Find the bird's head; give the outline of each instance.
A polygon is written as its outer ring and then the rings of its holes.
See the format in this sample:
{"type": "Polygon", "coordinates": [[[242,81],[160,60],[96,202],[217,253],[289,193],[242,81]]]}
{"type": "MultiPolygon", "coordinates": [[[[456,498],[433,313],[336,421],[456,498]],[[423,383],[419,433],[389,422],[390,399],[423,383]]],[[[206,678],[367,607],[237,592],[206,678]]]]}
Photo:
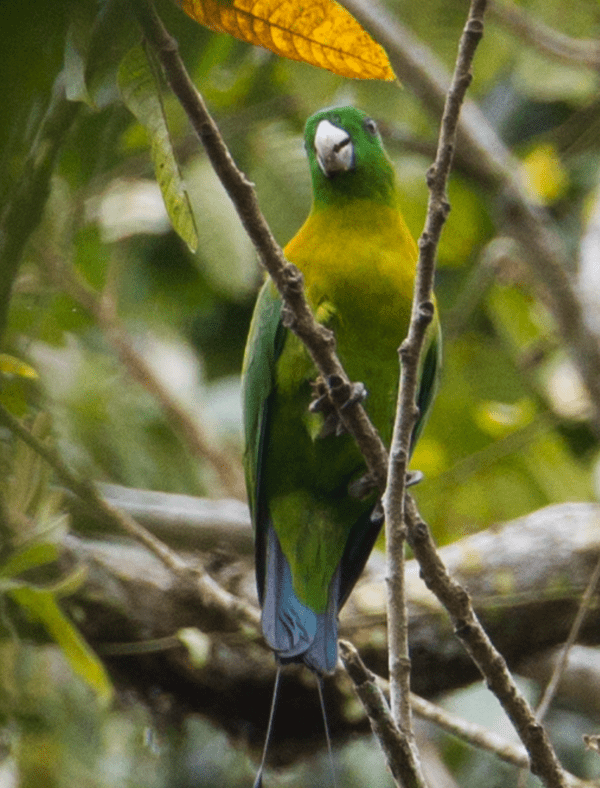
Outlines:
{"type": "Polygon", "coordinates": [[[305,144],[311,168],[315,205],[337,203],[349,200],[364,199],[390,204],[395,200],[395,173],[385,151],[375,122],[363,112],[352,107],[342,107],[319,111],[308,119],[305,130],[305,144]]]}

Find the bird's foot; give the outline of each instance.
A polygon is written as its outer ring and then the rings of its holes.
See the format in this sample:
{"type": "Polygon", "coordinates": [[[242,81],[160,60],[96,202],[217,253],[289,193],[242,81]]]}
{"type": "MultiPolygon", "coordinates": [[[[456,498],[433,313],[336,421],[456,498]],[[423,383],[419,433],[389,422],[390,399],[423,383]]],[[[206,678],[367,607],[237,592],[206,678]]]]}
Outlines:
{"type": "Polygon", "coordinates": [[[360,500],[367,498],[376,490],[377,486],[375,483],[373,478],[370,473],[365,473],[365,474],[350,482],[348,486],[348,492],[351,497],[360,500]]]}
{"type": "Polygon", "coordinates": [[[424,476],[423,472],[417,470],[413,471],[407,471],[405,479],[405,484],[406,488],[413,486],[419,483],[423,480],[424,476]]]}
{"type": "MultiPolygon", "coordinates": [[[[367,498],[373,492],[378,488],[370,473],[366,473],[358,478],[350,482],[348,486],[348,492],[351,497],[360,500],[367,498]]],[[[415,485],[421,482],[424,477],[423,473],[417,470],[407,472],[405,479],[405,487],[407,488],[415,485]]]]}
{"type": "Polygon", "coordinates": [[[385,518],[384,515],[383,506],[381,500],[378,500],[374,507],[370,517],[372,525],[379,530],[382,526],[385,518]]]}
{"type": "Polygon", "coordinates": [[[331,389],[343,387],[345,398],[341,407],[341,411],[356,403],[362,403],[367,396],[367,390],[361,382],[346,384],[342,383],[337,376],[331,376],[327,384],[321,375],[311,384],[313,391],[313,399],[309,406],[309,411],[313,413],[321,413],[325,419],[319,435],[320,439],[331,435],[339,436],[346,433],[346,429],[340,417],[331,395],[331,389]]]}

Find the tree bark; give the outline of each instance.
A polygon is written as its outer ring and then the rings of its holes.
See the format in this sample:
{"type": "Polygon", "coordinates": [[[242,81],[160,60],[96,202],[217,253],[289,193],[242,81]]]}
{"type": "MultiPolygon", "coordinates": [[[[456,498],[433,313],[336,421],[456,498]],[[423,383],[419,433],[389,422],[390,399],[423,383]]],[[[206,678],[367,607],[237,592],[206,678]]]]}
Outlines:
{"type": "MultiPolygon", "coordinates": [[[[85,636],[104,658],[119,688],[142,690],[148,697],[167,696],[176,713],[198,712],[258,747],[262,743],[274,677],[274,661],[258,634],[251,630],[234,633],[197,605],[166,566],[144,548],[131,541],[83,537],[73,533],[64,538],[64,566],[85,565],[87,581],[67,603],[85,636]],[[203,632],[201,654],[191,654],[177,637],[178,630],[194,626],[203,632]]],[[[490,637],[514,671],[531,673],[537,656],[564,642],[600,549],[600,504],[569,503],[551,506],[464,539],[442,549],[442,557],[452,574],[467,588],[490,637]]],[[[145,525],[179,547],[230,592],[257,604],[251,553],[251,530],[243,509],[231,504],[111,487],[104,490],[113,503],[124,503],[145,525]]],[[[478,680],[480,675],[452,631],[447,615],[419,578],[418,567],[413,560],[407,566],[413,692],[430,698],[478,680]]],[[[385,676],[387,663],[385,617],[385,563],[377,551],[341,615],[341,635],[355,643],[369,668],[385,676]]],[[[282,760],[295,758],[321,738],[320,709],[310,673],[298,667],[286,668],[273,748],[282,760]]],[[[326,700],[333,735],[340,738],[368,728],[368,723],[354,702],[348,677],[341,670],[325,684],[326,700]]],[[[600,606],[597,591],[578,640],[589,645],[600,643],[600,606]]],[[[91,527],[79,513],[74,525],[91,527]]]]}

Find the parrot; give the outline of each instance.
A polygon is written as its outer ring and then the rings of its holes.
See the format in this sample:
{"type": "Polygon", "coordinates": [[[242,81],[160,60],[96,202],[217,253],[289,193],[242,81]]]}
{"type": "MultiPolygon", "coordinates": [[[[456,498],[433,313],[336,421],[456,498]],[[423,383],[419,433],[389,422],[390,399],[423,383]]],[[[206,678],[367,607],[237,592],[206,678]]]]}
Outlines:
{"type": "MultiPolygon", "coordinates": [[[[242,370],[242,396],[245,449],[244,466],[255,544],[256,579],[264,638],[274,653],[279,666],[300,661],[320,678],[335,672],[338,656],[338,613],[359,578],[383,524],[378,493],[368,482],[366,464],[352,437],[344,431],[332,405],[327,403],[326,388],[303,342],[284,324],[282,299],[269,278],[259,292],[250,327],[242,370]]],[[[376,122],[360,109],[348,106],[318,111],[306,121],[304,139],[312,185],[312,205],[306,222],[284,248],[285,258],[303,274],[306,297],[318,321],[334,332],[337,354],[351,381],[358,381],[364,385],[364,408],[387,446],[391,440],[398,393],[399,369],[398,349],[408,332],[418,252],[416,243],[402,215],[396,172],[384,149],[376,122]]],[[[422,357],[417,402],[420,414],[412,436],[412,448],[422,429],[436,390],[441,354],[440,328],[436,309],[422,357]]]]}

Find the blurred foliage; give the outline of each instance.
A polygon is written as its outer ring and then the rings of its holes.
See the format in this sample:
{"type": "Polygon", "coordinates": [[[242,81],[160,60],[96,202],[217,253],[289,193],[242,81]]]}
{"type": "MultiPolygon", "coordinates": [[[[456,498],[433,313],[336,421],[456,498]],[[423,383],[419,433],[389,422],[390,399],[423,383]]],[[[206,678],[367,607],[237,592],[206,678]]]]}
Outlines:
{"type": "MultiPolygon", "coordinates": [[[[10,464],[10,474],[5,474],[0,485],[0,531],[2,538],[0,553],[0,604],[4,613],[1,628],[2,638],[22,632],[28,634],[38,625],[60,646],[71,667],[96,694],[101,705],[105,705],[111,698],[112,687],[100,659],[87,645],[76,628],[60,607],[60,598],[71,594],[83,581],[83,574],[77,569],[66,575],[58,570],[59,551],[58,542],[68,529],[68,518],[62,509],[61,492],[50,487],[50,468],[38,453],[21,441],[17,441],[11,456],[2,457],[4,465],[10,464]]],[[[43,444],[47,443],[50,424],[47,414],[39,413],[31,426],[31,434],[43,444]]],[[[26,377],[30,370],[24,369],[26,377]]]]}
{"type": "MultiPolygon", "coordinates": [[[[116,76],[123,58],[140,40],[134,25],[115,0],[40,0],[33,6],[5,0],[0,31],[0,86],[4,121],[0,126],[0,200],[5,202],[20,179],[55,78],[64,63],[67,94],[79,109],[61,149],[42,223],[28,242],[13,290],[8,326],[0,348],[0,401],[16,415],[31,417],[40,408],[51,414],[56,445],[70,466],[90,478],[166,491],[219,495],[211,470],[172,432],[160,404],[129,372],[97,320],[64,282],[62,271],[74,271],[80,282],[112,303],[135,349],[183,409],[238,461],[240,451],[239,370],[255,292],[261,277],[252,248],[182,112],[167,91],[161,101],[175,155],[183,173],[199,236],[195,254],[172,230],[152,171],[149,136],[121,102],[116,76]]],[[[545,294],[512,247],[496,237],[497,195],[487,193],[471,174],[457,169],[450,184],[451,214],[442,238],[437,293],[445,333],[444,370],[438,399],[412,464],[426,474],[416,493],[421,510],[442,543],[553,502],[589,499],[599,450],[586,422],[587,402],[545,305],[545,294]]],[[[424,174],[429,164],[421,143],[435,141],[437,127],[411,91],[391,84],[347,80],[201,28],[166,0],[157,6],[239,164],[255,184],[265,214],[282,246],[295,233],[310,207],[310,189],[301,136],[305,117],[327,104],[355,103],[381,122],[403,186],[406,217],[415,235],[421,232],[427,198],[424,174]]],[[[520,171],[532,200],[549,207],[573,253],[573,268],[587,206],[598,181],[600,110],[597,73],[550,59],[521,41],[491,20],[476,60],[471,95],[522,162],[520,171]]],[[[138,735],[129,716],[106,711],[64,663],[45,684],[43,660],[61,661],[51,646],[24,647],[6,635],[0,643],[3,680],[0,709],[13,758],[23,773],[21,785],[163,785],[149,749],[128,746],[138,735]],[[36,775],[36,753],[45,752],[44,779],[36,775]],[[100,754],[116,771],[101,775],[100,754]],[[93,732],[79,748],[82,728],[93,732]],[[57,683],[60,697],[45,701],[57,683]]],[[[388,6],[451,68],[464,19],[464,5],[441,0],[395,3],[388,6]]],[[[600,31],[600,6],[593,0],[566,5],[560,0],[530,0],[520,5],[534,16],[570,36],[592,37],[600,31]]],[[[29,521],[46,533],[57,513],[46,490],[29,521]]],[[[9,434],[3,430],[1,463],[16,485],[21,480],[9,434]]],[[[462,770],[462,785],[479,785],[476,767],[462,770]]]]}

